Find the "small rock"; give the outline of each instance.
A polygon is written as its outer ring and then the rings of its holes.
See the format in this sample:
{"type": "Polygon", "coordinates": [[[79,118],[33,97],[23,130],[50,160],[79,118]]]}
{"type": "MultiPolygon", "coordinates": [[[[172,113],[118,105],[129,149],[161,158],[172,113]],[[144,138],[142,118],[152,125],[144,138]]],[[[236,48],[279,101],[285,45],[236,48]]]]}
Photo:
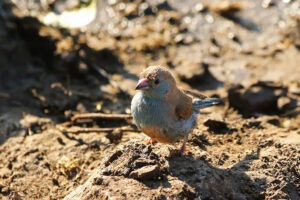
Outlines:
{"type": "Polygon", "coordinates": [[[110,165],[113,161],[119,158],[123,153],[121,150],[117,150],[115,151],[111,154],[111,155],[107,157],[106,161],[104,162],[105,166],[106,166],[110,165]]]}
{"type": "Polygon", "coordinates": [[[209,6],[209,10],[213,11],[214,12],[218,13],[225,16],[231,16],[235,13],[239,11],[243,10],[248,7],[248,2],[244,1],[235,1],[233,2],[225,0],[225,1],[218,2],[212,3],[209,6]]]}
{"type": "Polygon", "coordinates": [[[278,142],[277,142],[273,145],[277,148],[281,148],[283,146],[278,142]]]}
{"type": "Polygon", "coordinates": [[[15,191],[11,191],[10,196],[9,194],[9,199],[12,200],[22,200],[21,196],[15,191]]]}
{"type": "Polygon", "coordinates": [[[281,124],[279,120],[280,119],[272,118],[274,119],[270,119],[266,122],[273,125],[279,127],[281,126],[281,124]]]}
{"type": "Polygon", "coordinates": [[[245,115],[250,115],[258,112],[267,113],[271,113],[278,112],[277,101],[280,97],[286,95],[287,90],[285,88],[279,87],[276,84],[268,83],[265,84],[259,83],[253,85],[248,88],[244,88],[242,85],[235,86],[229,89],[228,92],[229,105],[235,108],[245,115]]]}
{"type": "Polygon", "coordinates": [[[207,135],[201,134],[203,135],[197,135],[193,134],[189,140],[191,142],[195,145],[200,147],[201,148],[205,149],[205,145],[210,145],[209,141],[208,140],[207,135]]]}
{"type": "Polygon", "coordinates": [[[263,0],[261,5],[262,5],[263,8],[268,8],[274,6],[275,6],[275,4],[274,0],[263,0]]]}
{"type": "Polygon", "coordinates": [[[155,14],[152,7],[146,2],[144,3],[143,3],[139,6],[138,11],[139,9],[139,15],[153,15],[155,14]]]}
{"type": "Polygon", "coordinates": [[[268,147],[274,144],[274,142],[272,138],[268,139],[267,139],[260,142],[259,147],[264,148],[268,147]]]}
{"type": "Polygon", "coordinates": [[[152,179],[158,177],[159,173],[160,169],[159,171],[159,166],[155,165],[145,166],[136,170],[132,171],[129,175],[129,177],[134,178],[140,179],[143,180],[152,179]]]}
{"type": "Polygon", "coordinates": [[[52,181],[53,185],[59,186],[59,183],[57,179],[53,178],[52,181]]]}
{"type": "Polygon", "coordinates": [[[289,119],[285,120],[284,119],[283,126],[283,127],[288,128],[291,126],[291,120],[287,120],[289,119]]]}
{"type": "Polygon", "coordinates": [[[155,164],[155,161],[150,159],[145,159],[139,158],[141,159],[137,159],[133,164],[133,166],[135,169],[140,168],[147,165],[151,165],[155,164]]]}
{"type": "Polygon", "coordinates": [[[217,134],[221,134],[230,133],[233,131],[228,127],[226,122],[219,121],[215,120],[210,120],[210,119],[205,122],[204,123],[205,126],[209,127],[208,131],[213,132],[217,134]]]}
{"type": "Polygon", "coordinates": [[[173,9],[170,5],[167,0],[162,0],[164,1],[160,1],[160,3],[156,6],[158,10],[173,10],[173,9]]]}
{"type": "Polygon", "coordinates": [[[125,8],[124,12],[124,16],[128,17],[137,15],[138,13],[138,5],[134,3],[129,3],[125,8]]]}
{"type": "Polygon", "coordinates": [[[99,177],[95,177],[93,180],[93,184],[96,185],[101,185],[103,182],[103,178],[99,177]]]}
{"type": "Polygon", "coordinates": [[[254,120],[256,121],[251,121],[242,125],[244,126],[242,127],[247,128],[254,128],[261,129],[264,127],[262,126],[261,125],[261,121],[258,121],[254,120]]]}
{"type": "Polygon", "coordinates": [[[194,8],[196,12],[202,12],[206,10],[207,9],[204,5],[204,4],[200,2],[196,4],[194,8]]]}

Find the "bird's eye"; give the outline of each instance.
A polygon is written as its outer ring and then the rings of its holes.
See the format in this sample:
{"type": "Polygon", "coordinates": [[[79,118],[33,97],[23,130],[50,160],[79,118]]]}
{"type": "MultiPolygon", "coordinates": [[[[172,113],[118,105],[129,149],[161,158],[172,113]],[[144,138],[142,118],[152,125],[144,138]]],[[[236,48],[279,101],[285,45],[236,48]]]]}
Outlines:
{"type": "Polygon", "coordinates": [[[156,79],[154,83],[157,85],[158,85],[160,81],[158,80],[160,79],[156,79]]]}

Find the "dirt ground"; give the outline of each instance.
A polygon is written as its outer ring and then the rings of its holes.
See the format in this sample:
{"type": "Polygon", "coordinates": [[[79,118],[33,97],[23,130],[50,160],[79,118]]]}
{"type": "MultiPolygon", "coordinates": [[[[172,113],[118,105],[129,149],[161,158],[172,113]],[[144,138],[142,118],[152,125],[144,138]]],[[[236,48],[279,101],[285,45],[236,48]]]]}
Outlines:
{"type": "Polygon", "coordinates": [[[45,24],[42,18],[50,12],[62,13],[67,10],[80,9],[90,5],[92,1],[52,1],[0,0],[0,199],[26,200],[41,199],[183,199],[243,200],[262,199],[268,200],[283,199],[300,200],[300,194],[300,25],[300,1],[296,0],[201,1],[191,0],[182,1],[168,0],[96,1],[97,16],[89,25],[74,29],[45,24]],[[180,146],[180,141],[173,145],[156,144],[146,145],[144,141],[147,137],[140,132],[121,131],[117,127],[130,125],[134,129],[131,119],[89,119],[76,122],[73,126],[84,128],[114,127],[112,132],[73,133],[59,129],[60,125],[71,120],[72,116],[82,113],[130,114],[130,104],[139,73],[148,66],[159,64],[167,67],[172,71],[181,87],[198,91],[206,95],[225,99],[223,104],[202,110],[197,128],[190,135],[187,145],[191,152],[181,156],[171,156],[169,152],[180,146]]]}

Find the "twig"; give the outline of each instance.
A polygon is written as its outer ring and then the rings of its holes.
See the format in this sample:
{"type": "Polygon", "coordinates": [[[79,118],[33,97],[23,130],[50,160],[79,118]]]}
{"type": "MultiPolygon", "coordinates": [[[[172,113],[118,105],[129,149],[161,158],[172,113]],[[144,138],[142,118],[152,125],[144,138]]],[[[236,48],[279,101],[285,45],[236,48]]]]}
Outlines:
{"type": "Polygon", "coordinates": [[[99,132],[112,132],[116,131],[117,132],[123,132],[127,131],[128,132],[139,132],[138,130],[133,128],[129,126],[125,126],[114,128],[83,128],[72,126],[74,127],[68,128],[62,125],[58,125],[56,126],[59,131],[66,133],[72,133],[77,134],[82,133],[99,132]]]}
{"type": "Polygon", "coordinates": [[[112,128],[113,127],[105,128],[84,128],[73,126],[72,125],[79,119],[93,119],[98,118],[105,119],[118,120],[122,119],[125,120],[130,119],[133,117],[131,115],[127,114],[114,114],[94,113],[85,113],[81,114],[78,114],[72,117],[70,121],[64,123],[56,126],[56,128],[60,131],[64,133],[72,133],[77,134],[81,133],[98,132],[115,132],[113,131],[120,132],[126,132],[124,131],[133,132],[139,132],[138,130],[130,126],[124,126],[112,128]]]}
{"type": "Polygon", "coordinates": [[[81,119],[93,119],[97,118],[106,119],[118,120],[122,119],[124,120],[133,118],[132,117],[132,116],[128,114],[112,114],[96,113],[84,113],[82,114],[78,114],[72,117],[71,119],[71,123],[74,123],[76,120],[81,119]]]}

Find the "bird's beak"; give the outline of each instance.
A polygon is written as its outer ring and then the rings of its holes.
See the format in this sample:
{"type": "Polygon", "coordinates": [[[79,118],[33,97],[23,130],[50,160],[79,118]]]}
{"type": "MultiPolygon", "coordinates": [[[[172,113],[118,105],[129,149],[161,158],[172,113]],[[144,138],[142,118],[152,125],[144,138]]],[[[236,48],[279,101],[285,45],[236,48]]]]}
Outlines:
{"type": "Polygon", "coordinates": [[[139,80],[137,85],[135,89],[138,90],[144,90],[149,88],[149,84],[147,80],[147,79],[144,78],[139,80]]]}

